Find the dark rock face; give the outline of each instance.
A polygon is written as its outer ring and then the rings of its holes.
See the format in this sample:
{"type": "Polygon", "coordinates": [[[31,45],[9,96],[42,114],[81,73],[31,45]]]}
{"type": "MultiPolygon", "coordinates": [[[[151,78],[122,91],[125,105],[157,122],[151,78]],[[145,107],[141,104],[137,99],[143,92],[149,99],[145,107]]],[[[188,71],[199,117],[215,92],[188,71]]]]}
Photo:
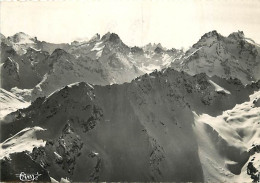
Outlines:
{"type": "Polygon", "coordinates": [[[17,153],[10,155],[10,158],[5,158],[1,160],[1,181],[12,182],[17,182],[24,181],[28,182],[32,181],[37,182],[50,182],[51,180],[49,176],[49,173],[40,165],[36,162],[31,159],[29,155],[24,152],[20,153],[17,153]],[[26,174],[27,176],[24,175],[26,174]]]}
{"type": "Polygon", "coordinates": [[[251,178],[253,182],[258,182],[259,180],[259,174],[258,170],[254,167],[253,162],[249,162],[247,166],[247,174],[250,175],[250,179],[251,178]]]}
{"type": "Polygon", "coordinates": [[[256,98],[253,102],[253,103],[255,106],[256,107],[260,107],[260,99],[258,98],[256,98]]]}
{"type": "Polygon", "coordinates": [[[101,38],[101,40],[113,42],[111,43],[120,43],[121,41],[121,40],[117,34],[113,33],[110,33],[110,32],[106,34],[101,38]]]}
{"type": "Polygon", "coordinates": [[[9,90],[14,87],[17,87],[23,89],[30,89],[40,82],[46,72],[50,71],[47,63],[46,65],[46,61],[49,56],[48,52],[37,51],[32,48],[27,49],[25,54],[21,55],[17,54],[15,50],[10,46],[5,45],[7,44],[1,43],[1,62],[4,64],[1,68],[1,80],[2,88],[9,90]]]}
{"type": "Polygon", "coordinates": [[[47,169],[51,166],[57,166],[65,172],[69,174],[73,175],[77,157],[81,155],[81,150],[83,146],[83,143],[80,137],[76,134],[75,133],[73,128],[72,128],[70,123],[67,123],[64,127],[61,133],[61,136],[56,139],[52,140],[48,140],[45,147],[34,148],[31,154],[30,155],[34,161],[38,162],[42,166],[47,169]]]}
{"type": "Polygon", "coordinates": [[[10,90],[11,88],[16,86],[19,85],[20,78],[19,77],[19,67],[17,63],[10,58],[7,58],[4,63],[1,69],[1,87],[7,90],[10,90]]]}
{"type": "Polygon", "coordinates": [[[215,30],[212,31],[207,33],[202,36],[200,41],[201,43],[203,39],[204,42],[205,39],[210,38],[216,38],[218,40],[224,37],[222,36],[215,30]]]}
{"type": "Polygon", "coordinates": [[[144,54],[144,53],[143,49],[135,46],[136,47],[132,47],[131,50],[131,52],[135,54],[144,54]]]}
{"type": "Polygon", "coordinates": [[[227,37],[237,40],[241,40],[245,38],[244,32],[243,31],[240,31],[232,33],[227,37]]]}
{"type": "Polygon", "coordinates": [[[159,54],[164,50],[160,47],[156,47],[154,51],[155,53],[159,54]]]}
{"type": "Polygon", "coordinates": [[[257,153],[260,153],[260,145],[257,145],[253,144],[249,151],[249,153],[252,158],[247,165],[247,174],[249,175],[253,182],[259,182],[260,177],[259,177],[260,175],[258,167],[255,165],[254,164],[255,160],[255,156],[253,156],[257,153]]]}

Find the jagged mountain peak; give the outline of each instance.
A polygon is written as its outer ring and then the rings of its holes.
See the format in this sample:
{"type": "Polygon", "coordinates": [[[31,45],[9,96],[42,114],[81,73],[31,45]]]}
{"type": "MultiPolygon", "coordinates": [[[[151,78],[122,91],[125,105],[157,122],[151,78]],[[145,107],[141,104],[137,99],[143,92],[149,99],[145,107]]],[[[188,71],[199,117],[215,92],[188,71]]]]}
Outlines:
{"type": "Polygon", "coordinates": [[[132,53],[143,54],[144,52],[142,48],[135,46],[130,48],[132,53]]]}
{"type": "Polygon", "coordinates": [[[162,43],[158,43],[156,47],[163,48],[161,44],[162,43]]]}
{"type": "Polygon", "coordinates": [[[26,37],[31,38],[31,36],[23,32],[20,32],[16,33],[12,36],[9,37],[20,37],[18,38],[26,37]]]}
{"type": "Polygon", "coordinates": [[[206,38],[218,36],[220,35],[216,30],[212,30],[214,31],[211,31],[207,33],[205,33],[202,37],[202,38],[206,38]]]}
{"type": "Polygon", "coordinates": [[[158,43],[149,43],[144,46],[145,47],[155,47],[162,44],[158,43]]]}
{"type": "Polygon", "coordinates": [[[161,47],[157,46],[154,51],[154,52],[158,54],[162,52],[163,50],[161,47]]]}
{"type": "Polygon", "coordinates": [[[92,91],[94,88],[91,84],[84,82],[76,82],[74,83],[73,83],[64,87],[59,90],[57,90],[51,94],[46,98],[46,101],[50,99],[51,98],[58,98],[62,97],[63,98],[67,98],[69,93],[72,98],[78,98],[79,96],[78,94],[80,93],[89,94],[88,92],[92,91]]]}
{"type": "Polygon", "coordinates": [[[0,39],[5,39],[6,38],[1,32],[0,35],[0,39]]]}
{"type": "Polygon", "coordinates": [[[179,52],[177,51],[183,52],[183,50],[180,50],[173,48],[165,50],[168,52],[173,52],[171,53],[179,52]]]}
{"type": "Polygon", "coordinates": [[[27,34],[23,32],[18,32],[20,33],[17,33],[12,36],[8,37],[8,40],[13,42],[16,43],[20,43],[24,44],[28,43],[32,43],[38,39],[36,38],[34,38],[27,34]]]}
{"type": "Polygon", "coordinates": [[[76,39],[72,42],[71,43],[72,46],[82,45],[84,44],[88,44],[92,43],[97,42],[100,40],[100,35],[101,34],[97,33],[93,35],[90,39],[85,37],[86,38],[78,38],[76,39]]]}
{"type": "Polygon", "coordinates": [[[23,32],[19,32],[13,35],[14,36],[24,36],[31,37],[29,35],[23,32]]]}
{"type": "Polygon", "coordinates": [[[77,82],[73,83],[69,85],[66,85],[68,86],[64,88],[68,88],[81,90],[83,88],[87,88],[87,90],[93,90],[93,86],[90,84],[86,82],[77,82]]]}
{"type": "Polygon", "coordinates": [[[228,38],[231,38],[236,40],[240,40],[245,38],[244,32],[242,31],[237,31],[239,32],[234,32],[229,35],[228,38]]]}
{"type": "Polygon", "coordinates": [[[93,36],[92,37],[89,41],[90,42],[92,42],[100,40],[100,34],[97,33],[93,36]]]}
{"type": "Polygon", "coordinates": [[[144,47],[143,45],[144,49],[146,47],[151,47],[152,45],[152,43],[150,43],[146,44],[144,47]]]}
{"type": "Polygon", "coordinates": [[[223,40],[224,38],[222,35],[215,30],[211,31],[207,33],[204,34],[197,43],[193,45],[193,47],[195,46],[199,46],[210,45],[212,42],[219,41],[223,40]]]}
{"type": "Polygon", "coordinates": [[[51,55],[51,57],[57,57],[63,55],[69,55],[69,53],[62,49],[58,48],[56,49],[55,49],[51,55]]]}
{"type": "MultiPolygon", "coordinates": [[[[75,57],[69,53],[62,49],[55,49],[53,53],[50,55],[49,60],[49,64],[51,65],[55,63],[63,64],[67,65],[71,64],[71,61],[75,59],[75,57]]],[[[59,67],[62,67],[60,64],[59,67]]]]}
{"type": "Polygon", "coordinates": [[[108,32],[109,33],[107,33],[104,35],[103,36],[101,39],[103,41],[107,41],[115,43],[119,43],[122,42],[120,38],[117,34],[108,32]]]}
{"type": "Polygon", "coordinates": [[[9,47],[11,44],[7,38],[1,33],[0,34],[0,39],[1,47],[4,47],[8,45],[9,47]],[[4,45],[3,46],[3,44],[4,44],[4,45]]]}
{"type": "Polygon", "coordinates": [[[149,52],[154,51],[155,51],[156,48],[158,52],[158,49],[165,50],[167,50],[160,44],[162,43],[148,43],[148,44],[142,47],[144,51],[149,51],[147,52],[151,51],[149,52]]]}
{"type": "Polygon", "coordinates": [[[259,79],[259,60],[258,49],[256,44],[248,44],[247,40],[244,35],[242,31],[235,32],[226,37],[223,36],[216,31],[212,31],[203,35],[200,40],[189,49],[181,59],[173,64],[174,68],[182,70],[192,75],[203,72],[210,76],[216,75],[220,77],[229,78],[231,77],[240,79],[242,83],[246,84],[259,79]]]}

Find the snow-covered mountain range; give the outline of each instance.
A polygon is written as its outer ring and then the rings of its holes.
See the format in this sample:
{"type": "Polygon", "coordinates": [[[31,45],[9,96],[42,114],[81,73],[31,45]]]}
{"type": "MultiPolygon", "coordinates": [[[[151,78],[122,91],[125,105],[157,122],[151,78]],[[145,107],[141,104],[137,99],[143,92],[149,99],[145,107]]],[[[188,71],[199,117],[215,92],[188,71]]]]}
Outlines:
{"type": "Polygon", "coordinates": [[[106,33],[101,39],[99,33],[87,41],[79,42],[75,41],[70,44],[54,44],[38,41],[37,38],[33,38],[23,33],[18,33],[13,36],[6,38],[2,35],[1,38],[2,42],[1,50],[3,53],[1,54],[2,88],[9,90],[13,87],[17,87],[23,89],[33,89],[32,95],[34,99],[41,96],[46,96],[65,85],[79,81],[85,81],[93,84],[106,85],[108,84],[129,82],[133,79],[143,74],[152,72],[154,69],[160,70],[169,66],[172,60],[181,55],[182,51],[173,49],[169,50],[165,49],[159,44],[149,44],[142,48],[135,47],[131,48],[124,44],[117,34],[111,33],[106,33]]]}
{"type": "Polygon", "coordinates": [[[141,47],[128,47],[116,33],[108,33],[102,36],[97,34],[87,41],[75,41],[69,44],[53,44],[38,40],[23,33],[18,33],[10,37],[1,36],[1,66],[0,121],[1,129],[0,150],[2,181],[18,181],[16,173],[35,171],[42,175],[39,181],[138,181],[203,182],[250,182],[259,180],[260,162],[259,154],[260,114],[260,46],[239,31],[225,37],[214,31],[206,34],[185,53],[181,50],[164,48],[161,44],[151,44],[141,47]]]}
{"type": "Polygon", "coordinates": [[[192,75],[199,73],[205,73],[210,76],[214,76],[214,75],[226,78],[235,78],[240,79],[242,83],[247,84],[260,79],[260,49],[259,45],[255,43],[250,39],[245,37],[244,33],[241,31],[235,32],[231,34],[227,37],[221,35],[215,31],[212,31],[202,36],[200,40],[189,49],[183,56],[172,63],[172,67],[178,70],[184,71],[192,75]]]}

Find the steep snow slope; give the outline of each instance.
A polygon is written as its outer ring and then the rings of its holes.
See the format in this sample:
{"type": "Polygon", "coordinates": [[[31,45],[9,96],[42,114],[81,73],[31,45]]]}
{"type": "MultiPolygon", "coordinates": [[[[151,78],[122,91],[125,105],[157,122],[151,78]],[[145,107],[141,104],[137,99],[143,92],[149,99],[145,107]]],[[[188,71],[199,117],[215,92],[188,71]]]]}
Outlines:
{"type": "Polygon", "coordinates": [[[10,154],[19,152],[28,151],[32,152],[33,148],[36,147],[45,146],[45,142],[39,139],[37,139],[37,132],[38,134],[40,130],[41,131],[45,130],[39,127],[33,127],[31,128],[26,128],[22,130],[16,134],[11,137],[7,139],[2,143],[0,143],[0,159],[2,159],[5,157],[9,157],[10,154]]]}
{"type": "Polygon", "coordinates": [[[16,87],[13,88],[9,91],[18,97],[18,98],[21,97],[27,102],[31,102],[31,94],[32,90],[30,89],[20,89],[16,87]]]}
{"type": "Polygon", "coordinates": [[[17,109],[29,107],[30,103],[25,101],[22,97],[18,97],[12,93],[5,90],[1,88],[0,89],[0,104],[1,102],[0,109],[0,119],[1,119],[8,114],[12,112],[17,110],[17,109]]]}
{"type": "MultiPolygon", "coordinates": [[[[259,83],[246,87],[231,80],[225,83],[223,79],[209,78],[204,74],[192,76],[169,69],[165,69],[161,72],[154,72],[149,75],[142,76],[131,82],[120,85],[102,86],[95,86],[82,82],[67,86],[45,98],[39,98],[28,108],[8,115],[2,126],[2,141],[9,137],[10,133],[14,134],[28,127],[38,126],[45,129],[47,133],[41,137],[46,143],[45,147],[35,148],[30,155],[33,160],[39,163],[50,172],[50,176],[57,180],[64,176],[74,181],[205,181],[204,163],[200,157],[200,141],[194,128],[194,115],[193,111],[199,115],[205,113],[214,116],[221,115],[222,111],[233,108],[235,104],[244,102],[253,91],[259,88],[259,83]],[[232,94],[216,91],[216,88],[210,81],[229,91],[232,94]]],[[[228,174],[237,174],[246,162],[248,155],[245,150],[235,143],[230,145],[231,152],[235,152],[234,159],[230,154],[229,150],[224,149],[222,153],[229,165],[226,170],[228,174]],[[239,166],[232,166],[231,160],[238,162],[239,166]]],[[[214,131],[208,131],[215,137],[214,131]]]]}
{"type": "Polygon", "coordinates": [[[243,82],[241,83],[247,84],[253,81],[256,81],[260,79],[260,73],[259,75],[260,65],[260,48],[257,44],[253,44],[245,38],[243,32],[237,32],[230,34],[227,38],[214,31],[204,34],[199,41],[195,44],[186,52],[184,56],[172,63],[172,67],[178,70],[184,71],[192,75],[199,73],[205,73],[210,76],[217,76],[227,78],[237,78],[243,82]]]}
{"type": "MultiPolygon", "coordinates": [[[[260,125],[260,107],[259,103],[260,99],[260,90],[250,96],[250,100],[244,103],[235,106],[233,109],[225,111],[220,115],[215,117],[205,114],[197,115],[195,112],[195,121],[194,128],[197,136],[199,147],[199,153],[202,164],[205,180],[209,182],[251,182],[252,180],[247,173],[251,163],[259,172],[259,159],[260,125]],[[232,170],[233,174],[229,172],[228,168],[232,170]],[[241,160],[244,164],[239,164],[241,160]]],[[[257,172],[252,172],[253,175],[257,176],[257,172]]]]}

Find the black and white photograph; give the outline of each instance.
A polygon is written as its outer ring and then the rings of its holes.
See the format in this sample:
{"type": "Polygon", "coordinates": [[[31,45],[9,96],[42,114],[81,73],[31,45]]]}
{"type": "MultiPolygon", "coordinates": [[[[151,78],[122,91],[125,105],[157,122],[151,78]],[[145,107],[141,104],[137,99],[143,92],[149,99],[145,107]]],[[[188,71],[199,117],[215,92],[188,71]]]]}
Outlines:
{"type": "Polygon", "coordinates": [[[0,182],[49,182],[53,183],[92,182],[181,182],[230,183],[260,183],[260,0],[254,0],[23,0],[2,0],[0,4],[0,175],[0,182]]]}

